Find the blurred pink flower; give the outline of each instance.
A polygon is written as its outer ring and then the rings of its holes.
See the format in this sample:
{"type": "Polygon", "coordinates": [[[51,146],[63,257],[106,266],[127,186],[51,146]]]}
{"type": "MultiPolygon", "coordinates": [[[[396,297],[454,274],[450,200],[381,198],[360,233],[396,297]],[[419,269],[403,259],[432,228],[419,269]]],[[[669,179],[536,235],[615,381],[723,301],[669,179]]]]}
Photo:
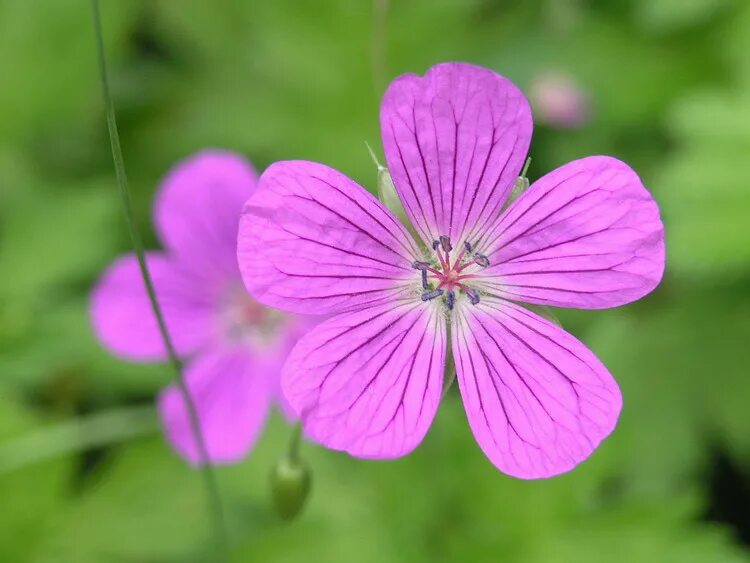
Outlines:
{"type": "MultiPolygon", "coordinates": [[[[205,151],[177,165],[163,181],[155,206],[155,224],[165,252],[147,252],[147,261],[166,322],[178,354],[187,360],[185,374],[192,397],[196,405],[211,463],[237,462],[249,452],[260,433],[272,402],[281,396],[278,392],[280,368],[304,323],[303,319],[267,308],[250,298],[243,287],[236,259],[237,228],[242,205],[256,188],[256,173],[245,159],[229,152],[205,151]]],[[[96,335],[109,350],[123,358],[134,361],[164,361],[167,356],[134,255],[130,254],[115,261],[102,276],[92,294],[91,315],[96,335]]],[[[160,396],[159,407],[168,440],[178,453],[195,465],[200,459],[181,395],[175,386],[169,386],[160,396]]]]}
{"type": "Polygon", "coordinates": [[[593,309],[614,307],[636,300],[657,287],[664,269],[664,233],[657,206],[633,170],[613,157],[597,156],[574,161],[541,178],[503,212],[502,208],[520,172],[530,144],[532,125],[530,108],[522,93],[508,80],[488,70],[466,64],[440,64],[423,76],[405,75],[396,79],[385,93],[380,116],[386,158],[396,189],[418,236],[416,241],[391,211],[348,177],[320,163],[297,161],[275,163],[261,177],[258,190],[247,202],[240,221],[238,257],[245,286],[259,302],[298,314],[335,314],[299,340],[282,370],[282,390],[310,437],[326,446],[361,457],[383,459],[406,455],[422,441],[440,403],[450,333],[461,395],[474,436],[492,463],[506,473],[523,478],[542,478],[568,471],[586,458],[614,428],[622,405],[619,388],[603,364],[575,337],[515,302],[593,309]]]}
{"type": "Polygon", "coordinates": [[[552,127],[565,128],[576,128],[586,124],[589,120],[591,115],[590,99],[584,89],[570,76],[564,73],[556,71],[545,71],[536,75],[532,81],[530,89],[531,102],[537,120],[552,127]]]}

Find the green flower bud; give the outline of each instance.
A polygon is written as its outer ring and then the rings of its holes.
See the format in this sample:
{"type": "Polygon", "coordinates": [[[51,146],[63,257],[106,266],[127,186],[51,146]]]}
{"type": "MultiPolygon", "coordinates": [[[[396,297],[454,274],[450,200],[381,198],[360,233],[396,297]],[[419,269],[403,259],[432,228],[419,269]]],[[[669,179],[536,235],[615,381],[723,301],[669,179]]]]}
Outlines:
{"type": "Polygon", "coordinates": [[[366,143],[367,148],[374,163],[377,169],[377,192],[378,198],[407,228],[414,237],[419,240],[408,218],[402,203],[399,197],[389,171],[385,166],[381,165],[369,144],[366,143]]]}
{"type": "Polygon", "coordinates": [[[502,210],[504,211],[528,189],[530,185],[530,183],[526,175],[531,162],[530,156],[526,161],[520,176],[516,179],[508,198],[504,204],[502,210]]]}
{"type": "Polygon", "coordinates": [[[301,512],[308,497],[311,485],[311,473],[306,463],[298,457],[285,456],[278,460],[271,473],[270,478],[273,504],[278,515],[285,520],[292,520],[301,512]]]}
{"type": "Polygon", "coordinates": [[[390,174],[387,168],[381,166],[378,169],[377,181],[378,189],[378,197],[390,211],[405,223],[408,223],[404,209],[396,190],[390,174]]]}

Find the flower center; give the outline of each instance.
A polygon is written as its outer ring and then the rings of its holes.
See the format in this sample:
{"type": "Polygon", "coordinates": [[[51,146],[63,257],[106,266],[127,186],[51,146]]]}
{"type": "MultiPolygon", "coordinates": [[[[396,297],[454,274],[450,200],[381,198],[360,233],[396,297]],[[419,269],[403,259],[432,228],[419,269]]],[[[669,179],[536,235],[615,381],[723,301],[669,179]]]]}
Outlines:
{"type": "Polygon", "coordinates": [[[226,295],[219,312],[222,334],[225,339],[231,342],[263,347],[273,343],[276,338],[279,326],[284,322],[285,315],[273,309],[268,308],[252,299],[242,287],[233,287],[226,295]]]}
{"type": "Polygon", "coordinates": [[[483,268],[489,267],[489,259],[484,255],[473,251],[473,247],[469,242],[465,242],[461,249],[452,256],[454,249],[448,236],[443,235],[431,245],[434,253],[432,262],[420,261],[413,262],[412,266],[421,272],[421,280],[424,291],[421,296],[422,301],[431,300],[445,295],[445,302],[449,310],[454,308],[457,293],[466,295],[471,303],[475,305],[480,301],[479,293],[469,285],[472,279],[478,278],[476,267],[483,268]]]}

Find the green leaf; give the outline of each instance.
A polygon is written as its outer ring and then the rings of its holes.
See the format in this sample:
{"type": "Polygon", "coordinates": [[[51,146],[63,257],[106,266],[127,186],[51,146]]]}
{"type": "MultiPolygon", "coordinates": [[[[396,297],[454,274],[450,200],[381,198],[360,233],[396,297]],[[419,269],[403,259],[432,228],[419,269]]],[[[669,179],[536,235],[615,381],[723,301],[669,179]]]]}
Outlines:
{"type": "Polygon", "coordinates": [[[746,429],[750,423],[750,413],[744,399],[750,395],[750,381],[747,377],[747,367],[750,363],[750,300],[740,291],[727,288],[720,292],[710,288],[673,293],[672,299],[636,317],[628,313],[609,314],[587,332],[586,342],[600,357],[621,385],[624,397],[624,407],[617,429],[608,441],[623,472],[623,483],[631,494],[668,497],[701,475],[707,461],[706,448],[719,444],[750,460],[750,441],[746,429]]]}
{"type": "MultiPolygon", "coordinates": [[[[7,473],[0,474],[0,497],[5,508],[0,513],[0,560],[17,563],[31,562],[39,544],[54,530],[58,516],[67,501],[70,480],[73,467],[71,458],[54,460],[7,473]]],[[[10,400],[11,396],[4,387],[0,389],[0,441],[5,442],[32,431],[39,426],[35,417],[18,403],[10,400]]]]}
{"type": "Polygon", "coordinates": [[[667,229],[668,264],[671,271],[676,274],[708,276],[736,274],[748,270],[750,258],[750,193],[747,189],[747,179],[750,175],[750,161],[744,157],[750,149],[750,130],[739,116],[750,114],[750,89],[739,94],[719,93],[706,93],[686,99],[673,113],[671,122],[680,142],[680,150],[660,169],[655,181],[667,229]]]}

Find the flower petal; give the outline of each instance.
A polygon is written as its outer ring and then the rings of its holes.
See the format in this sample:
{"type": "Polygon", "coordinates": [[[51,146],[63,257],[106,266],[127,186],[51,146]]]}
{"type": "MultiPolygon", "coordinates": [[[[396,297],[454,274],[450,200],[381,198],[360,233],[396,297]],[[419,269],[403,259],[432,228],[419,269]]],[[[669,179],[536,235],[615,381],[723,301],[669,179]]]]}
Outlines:
{"type": "MultiPolygon", "coordinates": [[[[166,359],[166,352],[135,256],[126,255],[114,262],[104,273],[92,293],[91,308],[90,312],[94,329],[100,341],[115,354],[131,360],[142,361],[166,359]]],[[[213,327],[213,309],[199,280],[183,270],[173,261],[159,253],[148,253],[146,257],[157,295],[169,331],[178,354],[183,355],[193,352],[211,339],[213,327]]]]}
{"type": "Polygon", "coordinates": [[[346,176],[324,165],[302,160],[274,163],[262,175],[258,191],[245,205],[240,223],[238,250],[239,263],[245,285],[255,299],[267,305],[292,312],[311,314],[326,314],[392,298],[394,292],[403,288],[407,280],[417,280],[412,264],[418,255],[417,247],[401,223],[375,198],[346,176]]]}
{"type": "Polygon", "coordinates": [[[155,223],[162,242],[171,253],[187,265],[194,265],[206,274],[237,277],[236,246],[238,223],[243,204],[254,191],[257,179],[255,171],[248,161],[236,154],[225,151],[210,150],[199,153],[174,167],[169,173],[162,184],[155,206],[155,223]]]}
{"type": "Polygon", "coordinates": [[[665,264],[664,229],[657,205],[634,171],[621,161],[610,157],[596,156],[574,161],[548,174],[533,184],[506,212],[478,246],[486,248],[491,266],[481,274],[501,297],[538,304],[589,309],[614,307],[634,301],[652,291],[661,281],[665,264]]]}
{"type": "MultiPolygon", "coordinates": [[[[268,414],[275,380],[279,371],[271,372],[256,364],[246,352],[241,350],[210,351],[197,357],[184,371],[191,397],[196,408],[209,458],[212,463],[230,463],[239,461],[249,452],[259,436],[268,414]]],[[[177,452],[195,466],[201,463],[201,459],[182,395],[176,386],[170,386],[161,395],[159,401],[160,412],[168,440],[177,452]]]]}
{"type": "Polygon", "coordinates": [[[463,63],[447,63],[434,66],[422,77],[410,74],[401,76],[391,83],[383,99],[380,118],[385,154],[390,172],[408,215],[428,246],[441,235],[448,235],[456,243],[472,232],[471,239],[479,235],[499,211],[520,171],[529,146],[532,130],[531,109],[521,91],[509,80],[487,69],[463,63]]]}
{"type": "Polygon", "coordinates": [[[345,451],[355,456],[380,459],[399,457],[411,451],[421,442],[433,419],[440,399],[445,364],[446,326],[440,311],[434,304],[413,303],[401,304],[391,303],[339,315],[325,322],[301,339],[290,355],[282,371],[282,389],[286,398],[300,417],[307,435],[327,447],[345,451]]]}
{"type": "Polygon", "coordinates": [[[550,477],[570,470],[586,458],[615,427],[621,408],[622,400],[618,386],[602,363],[578,340],[555,325],[517,305],[492,298],[483,298],[479,305],[463,307],[454,320],[453,347],[459,385],[470,425],[478,443],[491,462],[504,473],[525,479],[550,477]]]}

